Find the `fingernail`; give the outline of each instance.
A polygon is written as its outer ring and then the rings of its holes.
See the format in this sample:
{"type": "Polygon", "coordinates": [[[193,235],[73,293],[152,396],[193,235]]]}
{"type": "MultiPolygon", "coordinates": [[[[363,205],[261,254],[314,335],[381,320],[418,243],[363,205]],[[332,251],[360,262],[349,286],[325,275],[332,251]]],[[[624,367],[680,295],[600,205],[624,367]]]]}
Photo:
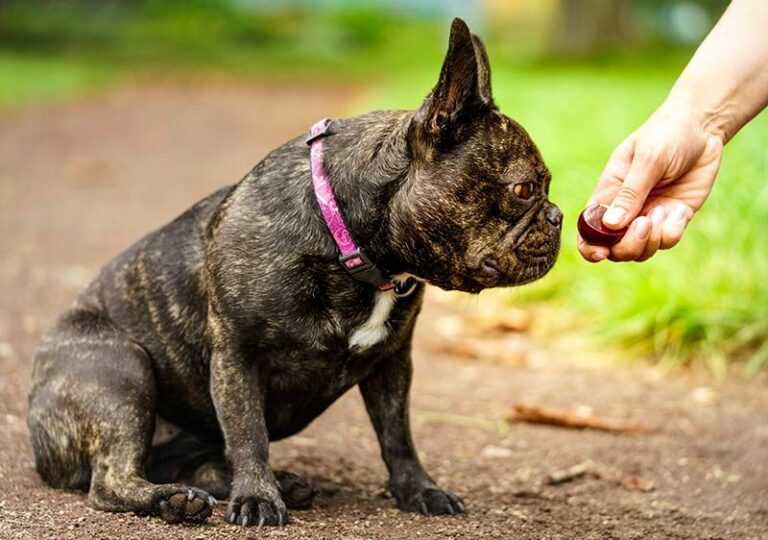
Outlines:
{"type": "Polygon", "coordinates": [[[642,217],[637,219],[635,223],[635,234],[638,239],[643,240],[647,239],[651,231],[651,221],[647,218],[642,217]]]}
{"type": "Polygon", "coordinates": [[[649,216],[651,221],[654,226],[660,225],[663,221],[666,215],[666,211],[664,207],[658,206],[652,210],[649,216]]]}
{"type": "Polygon", "coordinates": [[[603,217],[603,222],[607,225],[612,225],[616,226],[623,222],[627,214],[626,210],[620,207],[610,207],[606,212],[603,217]]]}
{"type": "Polygon", "coordinates": [[[603,260],[607,257],[605,253],[601,252],[596,252],[591,255],[591,260],[595,262],[599,262],[603,260]]]}
{"type": "Polygon", "coordinates": [[[687,213],[685,205],[677,205],[673,210],[669,218],[673,221],[679,221],[677,222],[683,221],[687,219],[687,213]]]}

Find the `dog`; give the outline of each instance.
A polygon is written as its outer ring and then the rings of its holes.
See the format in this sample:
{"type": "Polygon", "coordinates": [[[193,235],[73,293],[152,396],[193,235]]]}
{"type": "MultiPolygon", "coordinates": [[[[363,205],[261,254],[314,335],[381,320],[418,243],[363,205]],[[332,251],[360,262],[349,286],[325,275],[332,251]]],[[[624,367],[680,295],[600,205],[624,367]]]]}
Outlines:
{"type": "Polygon", "coordinates": [[[389,473],[388,486],[400,509],[431,515],[464,513],[463,500],[437,485],[420,464],[410,433],[408,405],[412,374],[411,341],[426,285],[475,293],[487,288],[518,285],[540,278],[553,266],[559,249],[562,213],[548,198],[550,173],[525,129],[497,109],[491,94],[490,70],[484,45],[459,18],[454,20],[438,83],[416,111],[380,111],[316,124],[308,139],[299,137],[272,151],[237,184],[221,188],[108,263],[42,339],[35,356],[28,420],[36,468],[43,480],[53,487],[87,490],[89,504],[98,509],[159,516],[170,523],[206,521],[218,498],[230,498],[224,519],[235,525],[279,526],[288,522],[287,509],[308,507],[315,493],[309,482],[291,473],[271,470],[268,461],[269,443],[298,433],[350,388],[359,386],[389,473]],[[158,425],[172,426],[173,437],[153,441],[158,425]]]}

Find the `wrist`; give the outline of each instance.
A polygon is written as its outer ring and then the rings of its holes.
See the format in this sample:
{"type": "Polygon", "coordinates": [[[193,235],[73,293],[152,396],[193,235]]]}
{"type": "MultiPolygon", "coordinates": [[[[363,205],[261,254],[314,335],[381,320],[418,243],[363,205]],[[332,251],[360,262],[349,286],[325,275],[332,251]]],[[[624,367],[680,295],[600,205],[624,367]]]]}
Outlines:
{"type": "Polygon", "coordinates": [[[736,108],[731,98],[727,97],[718,99],[711,94],[707,95],[706,85],[696,85],[692,88],[682,85],[676,85],[672,90],[662,106],[664,109],[674,111],[676,115],[684,115],[691,119],[702,131],[707,137],[716,137],[724,144],[733,136],[738,129],[738,119],[735,113],[736,108]]]}

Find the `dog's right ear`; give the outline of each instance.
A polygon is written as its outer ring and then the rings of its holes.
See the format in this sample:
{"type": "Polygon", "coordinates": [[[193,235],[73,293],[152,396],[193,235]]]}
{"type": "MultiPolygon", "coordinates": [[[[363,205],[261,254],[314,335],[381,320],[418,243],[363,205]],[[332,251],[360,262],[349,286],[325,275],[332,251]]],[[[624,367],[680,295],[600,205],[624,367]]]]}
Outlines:
{"type": "Polygon", "coordinates": [[[484,46],[478,37],[473,35],[463,20],[454,18],[451,28],[448,50],[442,66],[438,83],[415,114],[412,128],[417,144],[427,144],[435,146],[443,146],[460,138],[463,126],[469,122],[474,115],[495,107],[491,96],[490,81],[490,70],[484,46]]]}

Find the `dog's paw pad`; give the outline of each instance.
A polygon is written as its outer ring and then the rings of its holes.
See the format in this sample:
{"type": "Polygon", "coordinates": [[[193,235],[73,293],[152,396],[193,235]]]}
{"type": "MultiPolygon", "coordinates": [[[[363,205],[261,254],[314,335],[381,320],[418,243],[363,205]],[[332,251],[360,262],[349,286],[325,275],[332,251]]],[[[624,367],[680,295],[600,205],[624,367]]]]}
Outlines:
{"type": "Polygon", "coordinates": [[[211,516],[215,500],[208,494],[201,490],[193,488],[183,488],[183,489],[161,499],[159,503],[160,517],[165,521],[169,523],[180,523],[185,521],[196,522],[204,522],[211,516]]]}

